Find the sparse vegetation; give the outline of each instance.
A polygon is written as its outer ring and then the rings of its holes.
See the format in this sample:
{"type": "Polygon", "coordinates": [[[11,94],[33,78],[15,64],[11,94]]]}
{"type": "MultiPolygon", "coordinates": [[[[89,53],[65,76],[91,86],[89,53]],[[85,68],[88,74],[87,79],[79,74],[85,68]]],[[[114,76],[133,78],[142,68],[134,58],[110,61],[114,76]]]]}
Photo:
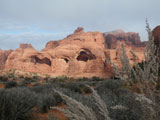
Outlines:
{"type": "Polygon", "coordinates": [[[35,97],[36,95],[28,89],[26,88],[11,88],[13,89],[1,90],[0,91],[0,119],[3,120],[26,120],[30,118],[31,118],[31,116],[32,110],[34,106],[36,101],[36,97],[35,97]]]}

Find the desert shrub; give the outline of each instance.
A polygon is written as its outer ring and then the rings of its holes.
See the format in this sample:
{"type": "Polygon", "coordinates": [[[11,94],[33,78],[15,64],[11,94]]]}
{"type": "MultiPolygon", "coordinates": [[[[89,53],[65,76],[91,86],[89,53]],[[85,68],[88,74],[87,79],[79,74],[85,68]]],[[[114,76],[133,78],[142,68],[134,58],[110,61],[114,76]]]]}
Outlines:
{"type": "Polygon", "coordinates": [[[53,78],[49,78],[46,82],[47,83],[58,83],[57,79],[52,77],[53,78]]]}
{"type": "Polygon", "coordinates": [[[78,83],[70,82],[68,83],[62,84],[61,86],[65,88],[70,89],[72,91],[76,92],[81,93],[81,90],[84,85],[78,83]]]}
{"type": "MultiPolygon", "coordinates": [[[[118,79],[116,80],[115,80],[109,79],[111,80],[107,80],[100,83],[96,86],[96,91],[97,89],[98,93],[104,101],[107,106],[109,113],[109,115],[112,119],[117,120],[140,120],[142,118],[143,114],[143,112],[141,108],[142,106],[138,103],[140,102],[136,101],[136,96],[132,93],[131,93],[129,89],[125,88],[124,83],[123,81],[118,79]]],[[[96,108],[93,109],[96,110],[96,108]]]]}
{"type": "Polygon", "coordinates": [[[37,82],[32,85],[34,86],[40,86],[42,84],[38,82],[37,82]]]}
{"type": "Polygon", "coordinates": [[[90,81],[90,79],[86,77],[82,77],[84,78],[77,78],[77,81],[90,81]]]}
{"type": "Polygon", "coordinates": [[[48,92],[54,88],[56,88],[60,86],[57,84],[43,84],[43,85],[31,87],[30,89],[36,93],[42,93],[45,92],[43,93],[48,92]]]}
{"type": "Polygon", "coordinates": [[[28,120],[31,116],[32,110],[35,105],[36,101],[36,95],[28,89],[26,88],[14,88],[10,89],[0,90],[0,119],[3,120],[28,120]]]}
{"type": "Polygon", "coordinates": [[[81,89],[82,93],[87,94],[91,94],[92,93],[91,89],[85,86],[81,89]]]}
{"type": "Polygon", "coordinates": [[[28,83],[24,81],[20,81],[19,83],[18,81],[18,87],[27,87],[28,83]]]}
{"type": "Polygon", "coordinates": [[[31,88],[30,87],[31,91],[34,91],[38,96],[38,98],[37,105],[41,112],[46,113],[44,112],[48,112],[48,110],[49,110],[51,106],[55,106],[59,105],[59,104],[64,102],[60,96],[52,90],[55,89],[59,89],[58,85],[48,84],[49,85],[34,86],[31,88]]]}
{"type": "Polygon", "coordinates": [[[9,78],[13,78],[11,79],[15,80],[15,75],[16,69],[10,69],[10,70],[6,72],[8,77],[9,78]]]}
{"type": "Polygon", "coordinates": [[[32,81],[35,82],[39,79],[41,78],[37,75],[35,75],[32,77],[32,81]]]}
{"type": "Polygon", "coordinates": [[[31,77],[27,76],[25,78],[24,76],[24,80],[21,82],[22,85],[27,86],[27,85],[32,83],[36,83],[39,78],[39,76],[35,76],[31,77]]]}
{"type": "Polygon", "coordinates": [[[5,88],[8,88],[17,87],[17,82],[13,81],[9,81],[5,83],[5,88]]]}
{"type": "Polygon", "coordinates": [[[74,92],[76,92],[80,94],[83,92],[84,93],[90,93],[90,89],[87,89],[89,88],[85,86],[91,84],[92,86],[92,83],[88,83],[83,81],[84,82],[81,81],[79,82],[70,82],[62,83],[60,86],[60,87],[68,89],[74,92]]]}
{"type": "Polygon", "coordinates": [[[50,75],[46,74],[45,73],[45,78],[44,79],[46,83],[49,82],[50,78],[51,78],[50,75]]]}
{"type": "Polygon", "coordinates": [[[75,79],[71,77],[63,76],[59,76],[54,78],[52,77],[47,77],[47,76],[43,79],[47,82],[45,83],[61,83],[70,81],[74,81],[75,79]]]}
{"type": "Polygon", "coordinates": [[[119,88],[123,87],[124,84],[123,81],[122,81],[118,79],[119,80],[110,79],[108,80],[102,81],[102,82],[96,85],[96,90],[97,90],[101,92],[102,92],[109,89],[110,90],[117,90],[119,88]]]}
{"type": "Polygon", "coordinates": [[[24,79],[24,76],[22,75],[17,76],[21,79],[24,79]]]}
{"type": "Polygon", "coordinates": [[[52,91],[48,92],[50,93],[44,93],[38,94],[39,98],[38,96],[38,106],[42,113],[43,112],[44,113],[48,112],[48,110],[49,110],[51,106],[56,106],[63,102],[63,101],[58,94],[52,91]]]}
{"type": "Polygon", "coordinates": [[[99,77],[94,76],[90,79],[93,81],[100,81],[105,80],[103,78],[99,78],[99,77]]]}
{"type": "Polygon", "coordinates": [[[58,76],[57,78],[56,76],[56,81],[60,82],[64,82],[68,80],[68,77],[66,76],[58,76]]]}
{"type": "Polygon", "coordinates": [[[39,95],[39,107],[42,112],[47,112],[50,108],[52,106],[56,106],[60,104],[61,103],[63,103],[63,101],[60,96],[51,89],[50,90],[46,90],[44,91],[40,94],[39,95]]]}
{"type": "Polygon", "coordinates": [[[24,78],[24,82],[28,83],[28,84],[32,82],[36,82],[39,77],[38,76],[35,76],[31,77],[26,77],[24,78]]]}
{"type": "Polygon", "coordinates": [[[3,75],[4,76],[0,76],[0,81],[4,82],[8,81],[8,77],[7,77],[3,75]]]}

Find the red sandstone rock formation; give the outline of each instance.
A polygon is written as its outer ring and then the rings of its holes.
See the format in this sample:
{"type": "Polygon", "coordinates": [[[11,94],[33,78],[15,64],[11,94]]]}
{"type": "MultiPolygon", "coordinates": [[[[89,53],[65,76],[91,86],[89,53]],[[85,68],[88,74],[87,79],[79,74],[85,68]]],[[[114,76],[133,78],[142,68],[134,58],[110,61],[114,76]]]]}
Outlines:
{"type": "Polygon", "coordinates": [[[18,48],[24,49],[28,49],[29,48],[34,49],[32,45],[30,44],[20,44],[20,47],[18,48]]]}
{"type": "Polygon", "coordinates": [[[113,75],[111,66],[105,62],[106,57],[118,65],[120,64],[120,60],[118,54],[117,54],[121,47],[121,43],[125,44],[128,55],[131,63],[134,61],[131,55],[130,50],[134,50],[139,58],[136,60],[140,61],[144,58],[143,53],[144,46],[142,46],[139,37],[137,33],[125,33],[121,31],[116,33],[103,34],[99,32],[84,32],[84,28],[77,28],[74,33],[68,36],[62,40],[56,41],[52,41],[48,42],[43,50],[39,52],[34,49],[31,45],[23,44],[17,49],[10,54],[6,62],[5,70],[11,69],[15,69],[20,70],[27,72],[34,72],[46,74],[51,74],[55,76],[63,75],[77,77],[91,77],[95,76],[102,77],[110,77],[113,75]]]}
{"type": "Polygon", "coordinates": [[[159,48],[160,42],[160,26],[157,26],[153,31],[154,42],[157,47],[159,48]]]}
{"type": "Polygon", "coordinates": [[[8,57],[12,52],[12,50],[4,50],[4,51],[0,49],[0,70],[4,69],[6,62],[6,61],[8,57]]]}
{"type": "Polygon", "coordinates": [[[124,31],[120,30],[111,32],[107,33],[104,33],[104,37],[106,38],[106,43],[109,49],[115,49],[118,45],[116,44],[120,41],[121,42],[125,42],[126,45],[137,47],[145,47],[145,43],[140,41],[140,38],[138,33],[131,32],[125,33],[124,31]]]}

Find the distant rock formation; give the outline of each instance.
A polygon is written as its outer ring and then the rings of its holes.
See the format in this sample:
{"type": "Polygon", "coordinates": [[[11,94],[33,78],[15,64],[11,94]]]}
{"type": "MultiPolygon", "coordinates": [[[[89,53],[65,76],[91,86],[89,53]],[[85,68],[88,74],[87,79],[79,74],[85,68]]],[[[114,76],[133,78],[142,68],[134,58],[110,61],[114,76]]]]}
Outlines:
{"type": "Polygon", "coordinates": [[[120,30],[116,32],[106,33],[103,34],[99,32],[84,32],[84,28],[78,27],[74,32],[74,33],[68,36],[62,40],[56,41],[52,41],[48,42],[43,50],[39,52],[34,49],[31,44],[21,44],[19,48],[12,52],[8,57],[5,66],[4,70],[13,69],[13,68],[19,70],[27,72],[35,72],[45,74],[50,74],[56,76],[64,75],[74,77],[91,77],[95,76],[108,78],[113,76],[113,71],[111,65],[105,62],[105,58],[111,59],[111,61],[120,66],[120,59],[118,53],[121,48],[121,44],[124,44],[126,48],[127,54],[129,57],[131,64],[133,63],[133,59],[130,50],[133,50],[137,55],[137,61],[140,62],[144,58],[143,54],[144,46],[146,45],[141,42],[138,33],[126,33],[120,30]]]}
{"type": "Polygon", "coordinates": [[[104,33],[105,39],[107,40],[105,40],[107,45],[109,49],[115,49],[117,47],[117,43],[120,41],[122,41],[126,43],[128,45],[134,46],[137,47],[145,47],[145,42],[141,42],[140,39],[139,34],[137,33],[131,32],[125,33],[125,32],[121,30],[116,30],[118,31],[107,32],[109,33],[104,33]]]}
{"type": "Polygon", "coordinates": [[[25,49],[29,49],[27,48],[31,49],[34,49],[32,45],[30,44],[20,44],[20,47],[18,48],[25,49]]]}

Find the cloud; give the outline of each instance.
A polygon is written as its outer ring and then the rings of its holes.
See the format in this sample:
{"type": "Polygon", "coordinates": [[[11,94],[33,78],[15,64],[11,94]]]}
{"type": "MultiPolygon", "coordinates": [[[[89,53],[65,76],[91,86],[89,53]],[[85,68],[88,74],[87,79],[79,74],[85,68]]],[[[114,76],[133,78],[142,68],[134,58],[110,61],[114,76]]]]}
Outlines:
{"type": "Polygon", "coordinates": [[[63,38],[67,33],[71,33],[75,28],[79,26],[83,26],[87,31],[98,31],[102,32],[111,31],[117,29],[123,29],[127,31],[139,32],[141,36],[142,40],[146,40],[147,36],[145,30],[145,19],[148,18],[151,26],[153,29],[156,25],[160,24],[159,8],[160,0],[133,0],[135,1],[127,0],[67,0],[0,0],[0,48],[7,49],[12,48],[16,48],[20,42],[26,42],[31,43],[35,45],[37,49],[41,49],[44,45],[44,41],[48,41],[52,39],[56,39],[63,38]],[[8,44],[12,43],[12,45],[8,44]]]}

